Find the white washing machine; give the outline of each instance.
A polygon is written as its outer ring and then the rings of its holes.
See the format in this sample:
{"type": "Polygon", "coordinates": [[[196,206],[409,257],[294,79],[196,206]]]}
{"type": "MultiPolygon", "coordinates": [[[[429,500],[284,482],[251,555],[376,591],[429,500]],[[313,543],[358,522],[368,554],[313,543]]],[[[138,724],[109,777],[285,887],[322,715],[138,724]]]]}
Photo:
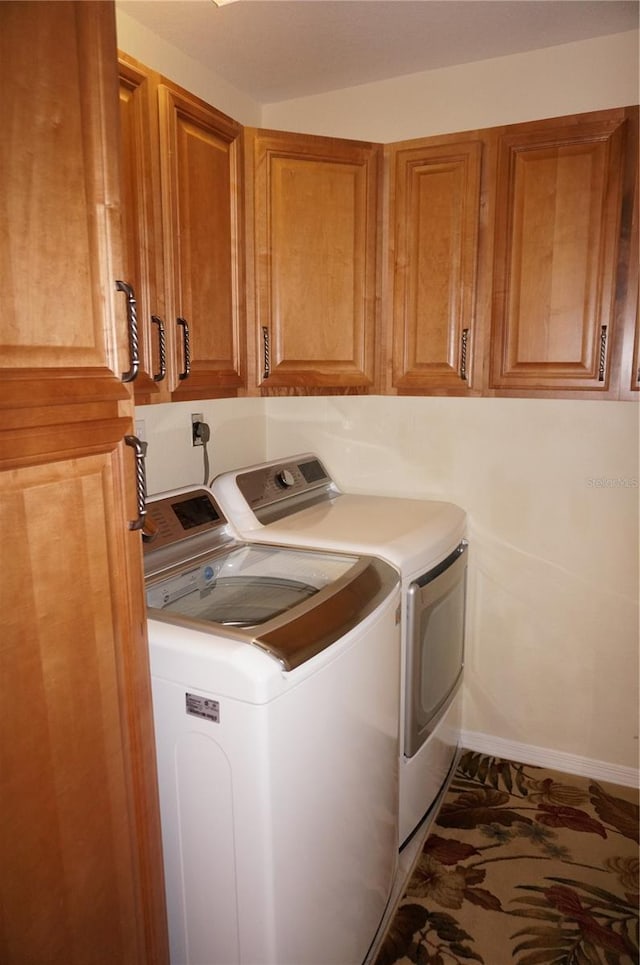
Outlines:
{"type": "Polygon", "coordinates": [[[200,488],[166,493],[147,501],[147,530],[156,534],[145,546],[145,578],[171,965],[361,965],[383,916],[396,872],[399,705],[397,687],[400,669],[399,583],[396,571],[382,561],[360,556],[248,544],[235,540],[210,491],[200,488]]]}
{"type": "Polygon", "coordinates": [[[260,542],[370,554],[386,560],[398,570],[402,580],[401,727],[399,765],[399,848],[406,843],[434,803],[454,764],[460,734],[464,651],[467,552],[465,511],[449,502],[342,493],[318,457],[311,452],[222,474],[213,481],[212,490],[240,537],[260,542]]]}

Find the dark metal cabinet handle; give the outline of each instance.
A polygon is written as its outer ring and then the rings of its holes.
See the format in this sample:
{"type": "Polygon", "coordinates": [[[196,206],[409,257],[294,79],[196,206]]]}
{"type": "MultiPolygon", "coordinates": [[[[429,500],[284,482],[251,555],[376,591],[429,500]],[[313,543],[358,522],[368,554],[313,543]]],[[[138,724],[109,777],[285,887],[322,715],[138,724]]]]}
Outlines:
{"type": "Polygon", "coordinates": [[[158,373],[153,375],[153,382],[159,382],[165,379],[166,373],[166,337],[164,325],[159,316],[155,315],[151,315],[151,320],[153,324],[157,326],[158,332],[159,354],[159,364],[160,368],[158,373]]]}
{"type": "Polygon", "coordinates": [[[129,530],[140,530],[144,527],[146,515],[146,476],[145,465],[146,443],[141,442],[136,436],[130,435],[124,437],[125,444],[134,449],[136,465],[136,482],[137,504],[138,515],[137,519],[129,522],[129,530]]]}
{"type": "Polygon", "coordinates": [[[178,317],[177,320],[177,325],[183,328],[183,347],[184,367],[183,371],[179,374],[179,379],[183,380],[189,377],[191,369],[190,348],[190,340],[188,324],[184,318],[178,317]]]}
{"type": "Polygon", "coordinates": [[[467,380],[467,356],[468,346],[469,328],[462,329],[461,340],[460,367],[460,378],[463,380],[467,380]]]}
{"type": "Polygon", "coordinates": [[[127,300],[127,314],[130,360],[130,366],[129,370],[121,375],[122,382],[130,382],[134,380],[138,374],[140,364],[136,301],[133,289],[130,285],[123,281],[117,279],[116,284],[116,289],[124,293],[127,300]]]}
{"type": "Polygon", "coordinates": [[[270,338],[268,326],[262,326],[263,346],[263,362],[264,360],[263,378],[268,379],[270,375],[270,338]]]}
{"type": "Polygon", "coordinates": [[[607,337],[607,325],[601,327],[600,340],[600,349],[599,362],[598,381],[605,381],[606,361],[607,337]]]}

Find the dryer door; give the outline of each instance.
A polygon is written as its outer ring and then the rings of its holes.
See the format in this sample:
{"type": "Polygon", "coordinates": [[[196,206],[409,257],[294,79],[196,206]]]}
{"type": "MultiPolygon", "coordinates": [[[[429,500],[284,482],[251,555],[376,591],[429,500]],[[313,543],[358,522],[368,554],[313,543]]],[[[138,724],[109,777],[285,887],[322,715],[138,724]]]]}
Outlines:
{"type": "Polygon", "coordinates": [[[407,645],[404,755],[408,758],[416,753],[433,730],[450,703],[462,678],[464,653],[467,541],[462,541],[453,553],[431,571],[411,584],[407,592],[407,645]]]}

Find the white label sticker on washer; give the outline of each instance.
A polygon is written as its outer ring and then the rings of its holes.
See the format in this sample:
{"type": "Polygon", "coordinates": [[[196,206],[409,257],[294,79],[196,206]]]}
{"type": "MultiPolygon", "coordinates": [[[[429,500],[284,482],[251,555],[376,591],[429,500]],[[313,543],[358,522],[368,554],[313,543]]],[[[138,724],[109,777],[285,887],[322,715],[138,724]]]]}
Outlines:
{"type": "Polygon", "coordinates": [[[186,713],[213,721],[218,723],[220,719],[219,714],[219,702],[196,694],[185,693],[186,713]]]}

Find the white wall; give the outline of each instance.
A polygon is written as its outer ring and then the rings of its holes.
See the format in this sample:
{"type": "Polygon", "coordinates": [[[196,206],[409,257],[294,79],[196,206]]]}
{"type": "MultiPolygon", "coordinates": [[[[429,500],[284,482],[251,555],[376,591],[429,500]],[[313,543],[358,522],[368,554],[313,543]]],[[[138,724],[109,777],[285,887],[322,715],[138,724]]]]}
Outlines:
{"type": "Polygon", "coordinates": [[[201,98],[246,126],[255,126],[261,124],[261,106],[229,84],[214,72],[194,60],[187,54],[159,37],[125,13],[116,4],[116,20],[118,48],[201,98]]]}
{"type": "Polygon", "coordinates": [[[267,401],[269,458],[315,449],[346,490],[452,500],[467,509],[471,544],[468,654],[466,676],[465,729],[564,754],[631,767],[637,764],[638,652],[638,410],[634,404],[513,399],[367,398],[298,399],[294,410],[285,398],[267,401]]]}
{"type": "Polygon", "coordinates": [[[348,137],[385,143],[435,134],[455,132],[553,116],[634,104],[638,102],[638,31],[633,31],[536,51],[427,72],[297,100],[265,105],[261,122],[265,127],[342,137],[348,137]]]}
{"type": "Polygon", "coordinates": [[[209,479],[222,472],[268,458],[267,452],[265,407],[262,399],[205,400],[157,405],[137,406],[136,411],[137,430],[148,443],[146,463],[148,494],[204,482],[204,448],[192,446],[191,414],[202,414],[205,422],[209,425],[211,437],[207,447],[209,462],[209,479]]]}
{"type": "MultiPolygon", "coordinates": [[[[342,485],[358,490],[452,499],[469,511],[472,545],[469,643],[464,730],[500,741],[549,749],[585,764],[600,761],[626,768],[637,768],[638,672],[638,489],[638,412],[635,404],[591,401],[349,397],[248,399],[137,408],[149,441],[149,492],[202,481],[201,451],[190,448],[190,412],[203,411],[213,430],[212,472],[303,450],[318,449],[342,485]]],[[[636,103],[638,99],[638,36],[636,32],[411,77],[263,108],[262,126],[384,141],[636,103]]],[[[130,31],[119,37],[122,48],[189,88],[189,66],[164,45],[130,31]]],[[[257,123],[212,95],[191,87],[245,124],[257,123]]]]}

